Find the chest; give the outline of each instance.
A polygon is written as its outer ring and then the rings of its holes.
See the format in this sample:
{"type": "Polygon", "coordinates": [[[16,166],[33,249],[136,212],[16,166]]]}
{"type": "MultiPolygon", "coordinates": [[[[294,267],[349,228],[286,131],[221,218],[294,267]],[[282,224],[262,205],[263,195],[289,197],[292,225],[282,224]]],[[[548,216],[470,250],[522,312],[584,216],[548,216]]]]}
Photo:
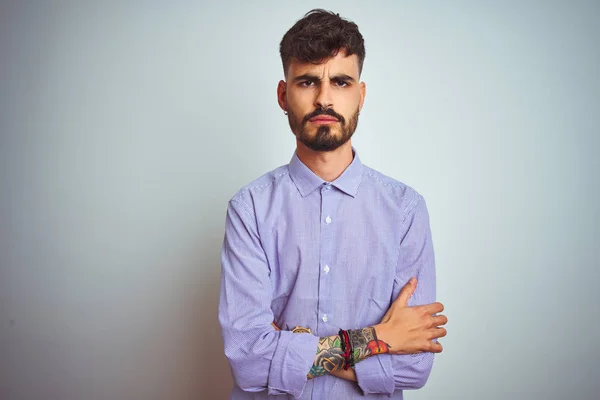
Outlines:
{"type": "Polygon", "coordinates": [[[373,198],[353,197],[331,191],[326,195],[318,194],[295,203],[292,210],[285,206],[268,210],[262,221],[261,239],[269,265],[274,298],[290,295],[312,297],[325,295],[331,300],[342,300],[346,298],[374,298],[384,302],[388,301],[398,265],[401,236],[402,213],[394,208],[394,204],[379,202],[373,198]]]}

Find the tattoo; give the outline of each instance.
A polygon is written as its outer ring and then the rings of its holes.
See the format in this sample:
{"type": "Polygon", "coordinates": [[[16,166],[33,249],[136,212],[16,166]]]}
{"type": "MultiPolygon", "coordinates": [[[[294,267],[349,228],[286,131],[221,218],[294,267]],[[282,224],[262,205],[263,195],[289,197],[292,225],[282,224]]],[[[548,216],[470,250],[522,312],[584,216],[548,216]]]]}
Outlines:
{"type": "Polygon", "coordinates": [[[344,359],[341,347],[340,337],[336,335],[334,336],[324,337],[320,338],[315,360],[313,365],[307,376],[309,380],[329,373],[342,369],[344,365],[344,359]]]}
{"type": "Polygon", "coordinates": [[[378,339],[376,333],[375,328],[371,327],[355,330],[348,330],[350,340],[353,350],[354,362],[357,363],[372,355],[377,355],[389,352],[390,346],[386,343],[378,339]]]}
{"type": "Polygon", "coordinates": [[[309,328],[304,327],[300,326],[296,326],[292,331],[292,333],[305,333],[312,334],[311,329],[309,328]]]}
{"type": "MultiPolygon", "coordinates": [[[[307,375],[308,380],[343,369],[345,362],[339,335],[320,338],[314,363],[311,369],[307,375]]],[[[389,352],[390,346],[377,338],[375,328],[371,327],[355,330],[348,330],[350,342],[353,349],[354,362],[356,363],[370,356],[389,352]]],[[[291,331],[295,333],[311,333],[310,329],[297,326],[291,331]]]]}

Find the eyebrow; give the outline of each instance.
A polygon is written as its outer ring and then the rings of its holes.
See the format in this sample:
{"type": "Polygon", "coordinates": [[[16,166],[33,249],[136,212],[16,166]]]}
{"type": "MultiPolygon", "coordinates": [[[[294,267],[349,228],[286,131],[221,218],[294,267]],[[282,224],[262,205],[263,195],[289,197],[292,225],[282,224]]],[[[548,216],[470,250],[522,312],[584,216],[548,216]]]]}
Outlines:
{"type": "MultiPolygon", "coordinates": [[[[309,74],[304,74],[296,77],[292,80],[295,82],[310,80],[320,82],[321,78],[319,76],[311,74],[307,73],[309,74]]],[[[332,81],[342,81],[342,80],[346,81],[355,82],[355,79],[348,75],[344,74],[337,74],[339,75],[334,75],[328,78],[332,81]]]]}

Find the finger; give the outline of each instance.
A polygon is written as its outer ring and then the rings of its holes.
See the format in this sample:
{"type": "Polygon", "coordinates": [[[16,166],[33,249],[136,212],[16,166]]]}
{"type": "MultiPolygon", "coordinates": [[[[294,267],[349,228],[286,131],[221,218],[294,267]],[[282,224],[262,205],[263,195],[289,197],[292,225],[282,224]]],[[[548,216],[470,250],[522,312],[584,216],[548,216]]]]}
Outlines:
{"type": "Polygon", "coordinates": [[[438,327],[439,326],[445,325],[448,321],[448,318],[444,315],[434,315],[432,318],[432,326],[438,327]]]}
{"type": "Polygon", "coordinates": [[[398,302],[402,305],[406,307],[410,298],[413,294],[416,288],[417,282],[416,278],[412,277],[405,285],[401,290],[396,300],[398,302]]]}
{"type": "Polygon", "coordinates": [[[443,311],[445,309],[444,308],[443,304],[439,302],[435,302],[435,303],[428,304],[423,306],[422,307],[427,314],[431,315],[436,314],[443,311]]]}
{"type": "Polygon", "coordinates": [[[441,353],[443,350],[443,346],[438,342],[430,342],[429,348],[427,351],[434,353],[441,353]]]}
{"type": "Polygon", "coordinates": [[[276,331],[280,331],[280,329],[276,326],[274,322],[271,323],[271,324],[276,331]]]}
{"type": "Polygon", "coordinates": [[[447,334],[447,330],[444,328],[434,328],[428,331],[429,335],[429,339],[435,339],[446,336],[447,334]]]}

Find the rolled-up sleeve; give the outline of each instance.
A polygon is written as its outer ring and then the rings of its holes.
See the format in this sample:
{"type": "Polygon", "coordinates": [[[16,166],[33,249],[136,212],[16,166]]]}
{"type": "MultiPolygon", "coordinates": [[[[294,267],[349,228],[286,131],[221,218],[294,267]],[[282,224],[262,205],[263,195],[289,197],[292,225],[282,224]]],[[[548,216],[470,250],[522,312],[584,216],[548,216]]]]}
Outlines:
{"type": "MultiPolygon", "coordinates": [[[[397,297],[402,288],[412,276],[416,276],[418,280],[417,287],[409,302],[409,306],[428,304],[435,302],[436,292],[436,285],[435,262],[428,212],[424,199],[419,195],[412,211],[408,213],[403,227],[406,232],[400,245],[399,261],[396,276],[394,283],[393,300],[397,297]]],[[[365,394],[375,393],[391,395],[396,389],[418,389],[424,386],[430,374],[433,365],[434,353],[421,353],[419,354],[398,355],[384,354],[372,357],[356,364],[355,369],[359,386],[365,394]]]]}
{"type": "Polygon", "coordinates": [[[271,325],[274,316],[271,309],[272,291],[269,266],[261,244],[254,213],[244,203],[232,199],[228,205],[224,239],[221,255],[221,284],[219,308],[219,321],[221,325],[226,356],[229,361],[235,382],[243,391],[254,392],[268,390],[269,394],[289,394],[295,397],[300,397],[307,381],[307,375],[313,363],[318,343],[318,337],[308,334],[297,335],[287,331],[275,331],[271,325]]]}

